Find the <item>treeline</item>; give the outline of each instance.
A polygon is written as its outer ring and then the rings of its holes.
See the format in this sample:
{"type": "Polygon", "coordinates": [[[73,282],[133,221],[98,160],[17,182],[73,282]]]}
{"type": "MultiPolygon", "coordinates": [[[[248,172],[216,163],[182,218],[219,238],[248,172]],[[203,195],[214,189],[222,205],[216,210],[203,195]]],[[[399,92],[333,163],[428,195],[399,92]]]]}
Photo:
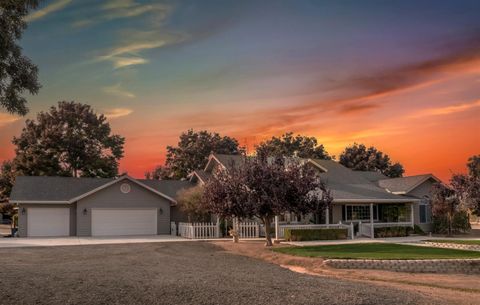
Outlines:
{"type": "MultiPolygon", "coordinates": [[[[144,175],[150,179],[184,179],[193,171],[205,168],[210,153],[225,154],[244,154],[245,150],[234,137],[222,136],[214,132],[189,130],[181,134],[177,146],[167,146],[167,152],[165,165],[159,165],[144,175]]],[[[288,157],[294,157],[331,160],[336,158],[325,150],[324,145],[320,144],[316,138],[302,135],[295,135],[290,132],[278,137],[274,136],[269,139],[258,144],[255,148],[255,154],[259,156],[288,157]]],[[[345,148],[337,160],[343,165],[354,170],[365,171],[378,171],[390,178],[401,177],[404,172],[403,166],[397,162],[392,162],[389,156],[373,146],[368,147],[363,144],[356,143],[345,148]]]]}

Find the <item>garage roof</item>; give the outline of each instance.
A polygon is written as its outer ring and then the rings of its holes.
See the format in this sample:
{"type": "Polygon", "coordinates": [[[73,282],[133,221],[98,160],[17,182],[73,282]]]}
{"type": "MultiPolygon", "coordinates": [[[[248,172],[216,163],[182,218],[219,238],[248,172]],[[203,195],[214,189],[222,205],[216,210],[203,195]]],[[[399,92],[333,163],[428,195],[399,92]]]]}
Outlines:
{"type": "Polygon", "coordinates": [[[124,176],[115,179],[109,178],[83,178],[63,177],[31,176],[18,176],[16,180],[10,196],[10,202],[15,203],[23,203],[27,202],[38,203],[46,203],[50,202],[57,203],[70,203],[79,199],[87,196],[114,183],[127,179],[135,183],[172,201],[174,200],[178,191],[193,184],[187,181],[176,181],[156,180],[136,179],[128,176],[124,176]]]}

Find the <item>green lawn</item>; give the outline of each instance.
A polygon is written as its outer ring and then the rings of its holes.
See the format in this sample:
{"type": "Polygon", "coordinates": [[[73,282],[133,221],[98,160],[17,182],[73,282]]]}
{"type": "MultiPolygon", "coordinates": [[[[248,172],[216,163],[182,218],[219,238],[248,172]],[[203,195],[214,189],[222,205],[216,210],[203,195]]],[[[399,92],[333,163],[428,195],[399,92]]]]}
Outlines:
{"type": "Polygon", "coordinates": [[[480,245],[480,240],[429,240],[430,242],[447,243],[457,244],[474,245],[480,245]]]}
{"type": "Polygon", "coordinates": [[[272,250],[282,253],[299,256],[330,258],[355,259],[437,259],[460,258],[480,258],[480,252],[451,249],[417,246],[383,243],[359,243],[357,244],[327,245],[323,246],[293,247],[277,248],[272,250]]]}

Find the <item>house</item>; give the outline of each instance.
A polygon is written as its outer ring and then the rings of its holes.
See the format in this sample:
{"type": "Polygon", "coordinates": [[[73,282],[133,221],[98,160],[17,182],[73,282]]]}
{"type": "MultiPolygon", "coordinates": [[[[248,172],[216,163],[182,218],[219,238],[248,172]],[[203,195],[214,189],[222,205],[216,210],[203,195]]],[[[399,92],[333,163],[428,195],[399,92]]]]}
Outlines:
{"type": "Polygon", "coordinates": [[[194,185],[188,181],[165,181],[136,179],[126,175],[115,179],[90,178],[52,177],[17,177],[16,181],[11,194],[10,202],[18,204],[18,236],[93,236],[170,234],[170,221],[184,221],[184,215],[177,210],[175,196],[180,189],[194,185]]]}
{"type": "MultiPolygon", "coordinates": [[[[115,179],[56,177],[18,177],[12,191],[10,201],[18,206],[19,215],[18,236],[100,236],[169,234],[171,222],[183,222],[187,220],[186,215],[179,210],[175,199],[178,192],[183,189],[206,183],[217,171],[239,166],[245,161],[244,156],[211,154],[204,169],[192,172],[188,181],[158,180],[135,179],[127,175],[115,179]]],[[[325,182],[333,197],[332,207],[323,214],[302,216],[288,214],[279,216],[284,223],[293,223],[354,224],[360,235],[372,236],[375,227],[420,225],[426,231],[430,230],[430,208],[428,203],[430,187],[440,181],[432,175],[424,175],[390,179],[377,172],[364,172],[351,170],[332,160],[297,159],[318,171],[319,177],[325,182]]]]}
{"type": "MultiPolygon", "coordinates": [[[[431,174],[398,178],[389,178],[378,172],[355,171],[345,167],[334,160],[300,159],[299,160],[314,168],[330,190],[333,198],[331,210],[327,210],[325,215],[309,215],[307,219],[293,215],[283,215],[281,221],[286,222],[309,222],[329,224],[338,223],[353,223],[358,226],[357,230],[363,235],[371,236],[374,227],[395,226],[410,226],[417,225],[426,231],[431,231],[431,216],[429,202],[430,190],[433,184],[441,181],[431,174]]],[[[195,170],[190,177],[191,183],[205,183],[217,170],[227,170],[231,167],[241,165],[244,159],[240,156],[212,154],[204,170],[195,170]]]]}

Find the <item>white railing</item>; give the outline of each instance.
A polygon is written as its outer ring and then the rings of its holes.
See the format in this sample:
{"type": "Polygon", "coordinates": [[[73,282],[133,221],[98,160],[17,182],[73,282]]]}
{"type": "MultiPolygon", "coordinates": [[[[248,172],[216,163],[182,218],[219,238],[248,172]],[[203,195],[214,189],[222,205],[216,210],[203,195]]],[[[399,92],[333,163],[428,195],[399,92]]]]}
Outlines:
{"type": "Polygon", "coordinates": [[[205,239],[220,238],[220,230],[219,223],[184,223],[180,222],[178,226],[178,235],[186,238],[193,239],[205,239]]]}
{"type": "Polygon", "coordinates": [[[253,221],[251,222],[239,222],[238,224],[238,228],[239,238],[243,239],[254,238],[259,238],[260,234],[260,226],[257,222],[253,221]]]}
{"type": "Polygon", "coordinates": [[[177,236],[177,229],[176,224],[175,222],[171,222],[171,235],[176,236],[177,236]]]}
{"type": "MultiPolygon", "coordinates": [[[[390,223],[384,222],[380,222],[382,223],[373,223],[373,228],[395,227],[403,226],[408,227],[413,227],[413,226],[412,222],[388,222],[390,223]]],[[[359,222],[359,229],[358,234],[361,236],[372,237],[371,234],[371,224],[369,223],[365,223],[359,222]]]]}
{"type": "Polygon", "coordinates": [[[353,225],[342,224],[340,223],[338,224],[307,224],[309,225],[303,224],[283,224],[279,225],[278,238],[282,239],[283,238],[285,237],[285,229],[347,229],[348,231],[348,236],[352,239],[354,238],[353,227],[353,225]]]}

